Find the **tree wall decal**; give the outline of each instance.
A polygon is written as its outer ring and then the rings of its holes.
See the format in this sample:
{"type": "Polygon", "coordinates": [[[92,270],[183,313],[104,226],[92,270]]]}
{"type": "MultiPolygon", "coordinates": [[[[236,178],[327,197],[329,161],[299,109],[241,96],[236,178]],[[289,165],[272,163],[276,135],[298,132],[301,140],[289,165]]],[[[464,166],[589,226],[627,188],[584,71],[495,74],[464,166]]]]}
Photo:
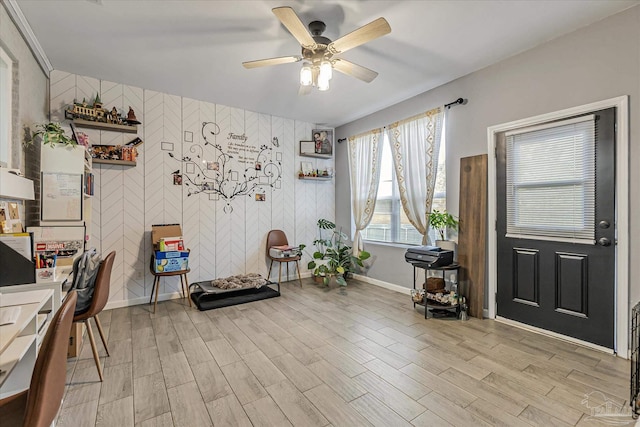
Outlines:
{"type": "Polygon", "coordinates": [[[224,200],[226,204],[223,209],[225,213],[231,213],[233,209],[231,202],[238,197],[244,196],[251,197],[259,190],[263,191],[268,188],[280,189],[282,170],[281,162],[272,160],[273,148],[265,144],[255,147],[246,144],[248,140],[247,136],[230,133],[228,139],[240,141],[249,149],[249,153],[255,152],[255,158],[250,160],[245,155],[243,160],[236,159],[228,148],[223,150],[222,145],[216,142],[216,136],[220,134],[220,127],[215,122],[202,122],[202,134],[205,144],[192,144],[188,151],[193,154],[179,159],[171,152],[167,154],[183,165],[183,185],[188,186],[187,193],[188,197],[199,194],[216,195],[218,199],[224,200]],[[205,157],[203,146],[211,145],[214,149],[214,157],[210,159],[205,157]]]}

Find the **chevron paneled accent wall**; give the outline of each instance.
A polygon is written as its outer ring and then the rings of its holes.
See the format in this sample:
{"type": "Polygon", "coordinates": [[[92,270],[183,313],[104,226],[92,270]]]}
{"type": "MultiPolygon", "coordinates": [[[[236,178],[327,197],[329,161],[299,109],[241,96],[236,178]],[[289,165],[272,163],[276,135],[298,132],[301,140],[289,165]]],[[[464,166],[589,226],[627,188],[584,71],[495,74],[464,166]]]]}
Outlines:
{"type": "MultiPolygon", "coordinates": [[[[193,282],[252,272],[267,274],[268,264],[265,254],[266,236],[270,229],[284,229],[291,244],[304,243],[311,247],[316,235],[317,218],[335,219],[334,183],[297,180],[300,161],[311,162],[316,168],[332,167],[332,161],[299,156],[299,140],[310,140],[314,124],[244,110],[106,81],[55,70],[50,75],[50,102],[51,120],[64,123],[64,108],[77,100],[91,102],[98,92],[105,108],[115,107],[124,114],[132,106],[139,121],[137,136],[145,142],[138,147],[137,167],[94,164],[95,188],[89,222],[90,247],[95,247],[105,255],[114,249],[117,253],[112,275],[109,305],[113,307],[141,303],[148,300],[154,279],[149,272],[149,263],[152,252],[150,232],[152,224],[177,223],[182,225],[185,245],[191,249],[189,282],[193,282]]],[[[134,139],[137,135],[83,128],[93,145],[120,145],[134,139]]],[[[178,295],[180,283],[176,278],[164,278],[160,290],[165,298],[178,295]]],[[[306,271],[306,258],[301,265],[302,272],[306,271]]],[[[294,279],[295,267],[290,278],[294,279]]]]}

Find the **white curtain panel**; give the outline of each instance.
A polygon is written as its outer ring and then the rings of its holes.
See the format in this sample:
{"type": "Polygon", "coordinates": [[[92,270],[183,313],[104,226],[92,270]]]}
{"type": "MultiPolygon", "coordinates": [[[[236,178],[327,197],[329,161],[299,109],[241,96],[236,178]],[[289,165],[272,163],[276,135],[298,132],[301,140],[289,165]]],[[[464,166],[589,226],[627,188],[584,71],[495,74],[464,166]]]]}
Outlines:
{"type": "Polygon", "coordinates": [[[412,225],[423,235],[422,244],[427,244],[428,223],[427,215],[431,210],[437,171],[440,141],[442,135],[444,116],[444,108],[437,108],[427,112],[389,125],[387,130],[392,150],[400,197],[404,211],[412,225]]]}
{"type": "Polygon", "coordinates": [[[348,154],[349,162],[352,208],[353,217],[355,224],[355,234],[353,238],[353,253],[356,257],[363,249],[363,243],[361,231],[365,229],[370,222],[374,212],[379,182],[380,164],[381,159],[380,140],[382,129],[376,129],[369,132],[348,138],[349,147],[348,154]]]}

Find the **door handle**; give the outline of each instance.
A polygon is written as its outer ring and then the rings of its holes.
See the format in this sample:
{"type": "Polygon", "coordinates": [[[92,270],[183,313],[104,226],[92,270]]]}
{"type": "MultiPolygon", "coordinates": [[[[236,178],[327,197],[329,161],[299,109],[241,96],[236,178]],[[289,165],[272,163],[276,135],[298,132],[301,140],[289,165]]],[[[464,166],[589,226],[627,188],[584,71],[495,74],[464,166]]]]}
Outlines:
{"type": "Polygon", "coordinates": [[[603,237],[597,240],[598,244],[602,246],[610,246],[611,244],[611,240],[607,238],[603,237]]]}

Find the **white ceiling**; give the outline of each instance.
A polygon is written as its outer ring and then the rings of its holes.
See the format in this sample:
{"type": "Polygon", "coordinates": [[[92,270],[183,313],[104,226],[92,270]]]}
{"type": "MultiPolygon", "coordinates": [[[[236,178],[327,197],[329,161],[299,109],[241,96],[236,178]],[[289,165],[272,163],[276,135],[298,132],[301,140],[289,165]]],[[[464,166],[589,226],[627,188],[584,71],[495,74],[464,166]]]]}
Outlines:
{"type": "Polygon", "coordinates": [[[341,125],[433,88],[637,4],[640,0],[568,1],[563,0],[509,1],[364,1],[256,0],[214,1],[18,0],[18,4],[55,69],[259,112],[331,126],[341,125]],[[242,61],[300,54],[300,46],[270,11],[276,6],[292,6],[305,24],[320,19],[328,25],[324,35],[333,40],[381,16],[386,18],[392,29],[391,34],[344,53],[344,58],[378,72],[379,76],[369,84],[336,72],[328,92],[314,91],[306,96],[298,96],[300,62],[248,70],[241,66],[242,61]]]}

